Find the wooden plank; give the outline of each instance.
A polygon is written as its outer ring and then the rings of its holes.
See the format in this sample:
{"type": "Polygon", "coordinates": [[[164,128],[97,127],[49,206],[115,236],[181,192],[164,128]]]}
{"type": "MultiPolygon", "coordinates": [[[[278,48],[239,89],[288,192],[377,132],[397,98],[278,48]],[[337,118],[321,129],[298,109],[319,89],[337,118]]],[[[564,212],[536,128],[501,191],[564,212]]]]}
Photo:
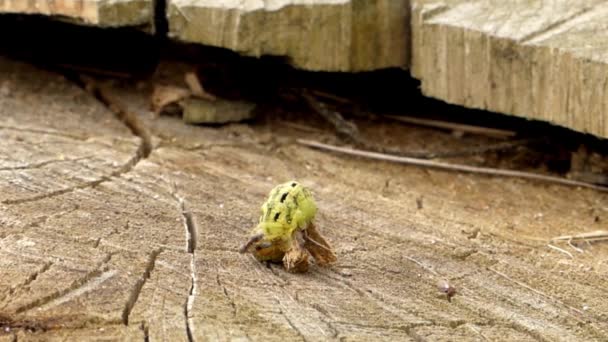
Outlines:
{"type": "Polygon", "coordinates": [[[144,25],[151,25],[153,18],[153,0],[116,0],[112,1],[98,0],[32,0],[24,1],[2,0],[0,3],[0,13],[9,13],[38,15],[55,16],[84,24],[105,27],[133,26],[144,25]]]}
{"type": "Polygon", "coordinates": [[[608,38],[608,2],[604,0],[587,0],[574,2],[566,0],[545,1],[537,0],[500,1],[482,0],[462,1],[414,0],[412,4],[412,74],[421,80],[423,93],[450,103],[545,121],[602,137],[608,137],[608,75],[608,54],[604,45],[608,38]]]}
{"type": "Polygon", "coordinates": [[[303,69],[323,71],[362,71],[393,67],[408,67],[408,17],[409,9],[405,1],[380,0],[361,1],[357,0],[287,0],[265,1],[207,0],[168,0],[167,12],[170,37],[184,41],[225,48],[250,56],[272,55],[286,57],[293,65],[303,69]]]}
{"type": "MultiPolygon", "coordinates": [[[[149,134],[154,148],[148,156],[136,157],[143,138],[134,135],[88,94],[59,76],[0,59],[0,173],[0,341],[70,339],[226,340],[244,338],[256,340],[453,340],[607,340],[608,334],[606,288],[608,245],[598,243],[573,259],[547,248],[543,240],[574,233],[572,229],[600,229],[608,207],[605,195],[591,191],[521,181],[432,171],[333,155],[289,143],[298,133],[286,127],[278,130],[274,121],[254,126],[234,124],[219,128],[186,126],[179,118],[142,114],[136,120],[149,134]],[[320,210],[315,222],[334,247],[339,261],[329,269],[312,266],[308,274],[290,274],[278,266],[266,265],[236,251],[257,220],[260,205],[273,185],[295,177],[312,189],[320,210]],[[449,303],[437,289],[436,282],[446,278],[458,291],[449,303]]],[[[148,93],[135,88],[114,90],[134,112],[146,113],[148,93]]]]}

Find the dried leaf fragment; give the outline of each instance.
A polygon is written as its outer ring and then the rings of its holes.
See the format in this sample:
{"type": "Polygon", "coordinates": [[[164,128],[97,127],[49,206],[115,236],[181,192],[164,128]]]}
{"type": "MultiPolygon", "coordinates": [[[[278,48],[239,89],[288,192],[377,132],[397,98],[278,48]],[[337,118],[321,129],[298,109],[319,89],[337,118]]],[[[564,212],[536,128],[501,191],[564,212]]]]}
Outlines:
{"type": "Polygon", "coordinates": [[[199,98],[211,101],[215,101],[216,97],[205,90],[202,85],[198,77],[195,72],[189,72],[184,75],[184,81],[188,86],[193,96],[199,97],[199,98]]]}
{"type": "Polygon", "coordinates": [[[283,258],[283,264],[286,270],[290,272],[295,272],[302,273],[308,271],[309,264],[308,259],[308,254],[297,239],[293,239],[291,245],[290,249],[286,252],[283,258]]]}
{"type": "Polygon", "coordinates": [[[321,235],[314,224],[310,223],[307,228],[303,233],[303,237],[305,242],[304,247],[311,255],[314,259],[317,265],[321,266],[325,266],[336,261],[337,259],[331,247],[325,239],[321,235]]]}

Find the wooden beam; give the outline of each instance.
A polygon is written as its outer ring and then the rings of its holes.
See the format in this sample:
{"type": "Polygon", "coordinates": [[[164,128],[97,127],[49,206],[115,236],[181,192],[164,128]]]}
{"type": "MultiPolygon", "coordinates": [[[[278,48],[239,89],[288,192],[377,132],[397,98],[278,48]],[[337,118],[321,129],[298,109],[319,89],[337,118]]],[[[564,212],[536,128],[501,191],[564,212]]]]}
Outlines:
{"type": "Polygon", "coordinates": [[[96,0],[34,0],[22,1],[0,0],[0,13],[30,14],[52,16],[59,16],[69,20],[78,22],[83,24],[107,27],[132,26],[151,24],[153,16],[153,0],[116,0],[112,1],[96,0]]]}
{"type": "Polygon", "coordinates": [[[273,1],[179,0],[168,0],[169,36],[183,41],[227,48],[249,56],[273,55],[287,57],[293,65],[303,69],[325,71],[361,71],[392,67],[408,67],[408,6],[406,1],[380,0],[280,0],[273,1]]]}
{"type": "Polygon", "coordinates": [[[608,54],[605,44],[608,39],[608,2],[600,0],[571,1],[565,0],[544,1],[536,0],[504,1],[483,0],[463,1],[414,0],[412,6],[412,74],[421,81],[423,94],[455,104],[546,121],[582,132],[587,132],[603,137],[608,137],[608,54]]]}

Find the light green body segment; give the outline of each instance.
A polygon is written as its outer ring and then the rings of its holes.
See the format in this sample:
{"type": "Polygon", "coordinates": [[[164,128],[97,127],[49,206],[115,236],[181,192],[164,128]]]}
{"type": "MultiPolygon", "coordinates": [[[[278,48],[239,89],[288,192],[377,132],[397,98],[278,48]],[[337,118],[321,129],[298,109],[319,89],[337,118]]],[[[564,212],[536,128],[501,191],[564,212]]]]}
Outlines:
{"type": "Polygon", "coordinates": [[[275,241],[280,240],[287,241],[291,239],[295,231],[299,229],[305,229],[313,220],[317,212],[317,208],[311,193],[309,190],[297,182],[291,181],[277,186],[271,191],[267,200],[262,206],[262,214],[258,225],[253,232],[258,233],[263,233],[265,241],[275,241]]]}

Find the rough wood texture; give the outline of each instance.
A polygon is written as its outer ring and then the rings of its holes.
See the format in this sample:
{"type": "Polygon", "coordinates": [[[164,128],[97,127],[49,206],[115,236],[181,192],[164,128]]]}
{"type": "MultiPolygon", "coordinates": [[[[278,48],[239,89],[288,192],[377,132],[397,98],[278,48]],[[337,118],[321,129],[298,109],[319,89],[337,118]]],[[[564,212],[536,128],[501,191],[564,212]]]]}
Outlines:
{"type": "Polygon", "coordinates": [[[608,54],[605,43],[608,39],[608,2],[604,0],[583,0],[579,1],[559,0],[546,1],[542,0],[497,1],[491,0],[453,1],[413,0],[412,28],[413,40],[412,74],[421,80],[423,93],[455,104],[547,121],[576,130],[608,138],[608,54]]]}
{"type": "Polygon", "coordinates": [[[303,69],[325,71],[361,71],[392,67],[408,67],[408,17],[409,9],[406,1],[381,0],[285,0],[263,1],[207,0],[168,0],[168,16],[170,36],[179,40],[226,48],[251,56],[271,55],[287,57],[293,65],[303,69]]]}
{"type": "Polygon", "coordinates": [[[39,0],[0,0],[0,13],[10,13],[43,15],[56,16],[86,24],[106,27],[129,26],[151,24],[153,16],[153,0],[39,0]]]}
{"type": "Polygon", "coordinates": [[[603,227],[608,205],[607,195],[591,191],[502,179],[440,172],[332,155],[289,143],[293,137],[313,137],[283,127],[236,125],[219,128],[186,126],[177,118],[146,115],[147,97],[116,90],[132,111],[142,113],[137,120],[152,138],[133,136],[123,124],[88,94],[58,76],[1,59],[0,64],[0,240],[0,340],[48,340],[105,338],[186,341],[224,340],[242,338],[257,340],[431,340],[599,341],[608,339],[606,288],[608,245],[599,243],[572,258],[548,249],[542,239],[603,227]],[[314,266],[304,276],[284,272],[280,266],[266,266],[236,251],[258,218],[259,206],[274,185],[295,177],[314,190],[319,208],[317,224],[337,252],[338,264],[324,270],[314,266]],[[458,291],[450,303],[437,291],[436,282],[446,278],[458,291]],[[155,147],[147,158],[139,152],[147,142],[155,147]]]}

